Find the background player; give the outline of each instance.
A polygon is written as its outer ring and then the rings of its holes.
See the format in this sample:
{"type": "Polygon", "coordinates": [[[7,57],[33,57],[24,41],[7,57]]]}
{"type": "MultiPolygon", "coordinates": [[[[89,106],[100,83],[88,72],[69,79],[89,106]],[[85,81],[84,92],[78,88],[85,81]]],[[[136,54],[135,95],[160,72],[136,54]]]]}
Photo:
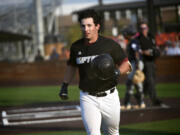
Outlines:
{"type": "Polygon", "coordinates": [[[143,100],[144,100],[143,87],[143,82],[135,83],[133,82],[133,78],[137,69],[141,70],[142,72],[143,68],[143,64],[141,59],[140,48],[138,41],[134,36],[136,34],[136,30],[129,26],[129,27],[125,29],[124,34],[125,38],[129,41],[127,47],[127,52],[129,61],[131,62],[132,68],[133,69],[131,73],[128,75],[126,83],[126,90],[124,102],[125,106],[125,109],[130,109],[132,108],[131,99],[132,95],[134,95],[137,101],[138,105],[137,107],[144,108],[145,108],[145,104],[143,100]],[[135,87],[136,89],[136,93],[134,94],[134,89],[135,87]]]}
{"type": "MultiPolygon", "coordinates": [[[[91,62],[98,64],[98,60],[102,62],[101,58],[105,57],[106,60],[112,59],[113,62],[119,71],[120,74],[125,74],[131,70],[131,67],[125,54],[120,46],[116,42],[112,40],[99,35],[100,25],[100,18],[96,12],[92,10],[88,10],[79,15],[79,20],[81,29],[83,34],[83,38],[79,40],[72,44],[70,52],[70,58],[67,63],[67,68],[64,79],[64,83],[62,85],[61,90],[59,95],[63,99],[67,99],[67,88],[72,79],[75,74],[76,69],[78,68],[79,72],[80,79],[79,83],[80,93],[80,101],[81,113],[83,121],[86,131],[88,135],[100,135],[101,133],[100,129],[101,125],[105,135],[119,135],[120,110],[120,102],[117,89],[116,90],[117,81],[117,77],[110,75],[112,77],[103,78],[104,74],[100,77],[101,76],[93,76],[95,70],[91,68],[91,62]],[[108,54],[109,56],[103,54],[108,54]],[[96,59],[96,57],[100,59],[96,59]]],[[[107,66],[110,64],[104,64],[107,66]]]]}

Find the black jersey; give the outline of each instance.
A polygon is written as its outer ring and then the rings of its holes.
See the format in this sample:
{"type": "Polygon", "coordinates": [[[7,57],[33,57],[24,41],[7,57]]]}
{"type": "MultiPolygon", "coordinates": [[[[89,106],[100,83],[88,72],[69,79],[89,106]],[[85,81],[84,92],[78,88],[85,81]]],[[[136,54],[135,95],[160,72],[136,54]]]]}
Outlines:
{"type": "MultiPolygon", "coordinates": [[[[150,49],[151,51],[154,47],[155,49],[155,42],[152,36],[150,35],[152,34],[148,34],[148,37],[146,37],[142,34],[139,34],[141,35],[137,37],[137,40],[139,40],[140,48],[143,50],[141,51],[148,50],[150,49]]],[[[154,56],[141,55],[143,56],[143,60],[146,61],[153,61],[154,60],[154,56]]]]}
{"type": "Polygon", "coordinates": [[[106,80],[101,80],[97,78],[93,78],[92,75],[90,64],[91,60],[97,56],[98,55],[107,53],[110,54],[116,64],[120,64],[126,57],[125,53],[124,52],[120,46],[116,42],[111,39],[100,36],[99,36],[97,41],[94,43],[90,45],[85,44],[85,40],[83,38],[79,40],[72,44],[70,52],[70,58],[67,63],[73,66],[77,66],[79,70],[79,75],[80,79],[79,84],[79,88],[84,91],[90,92],[95,91],[103,91],[113,87],[116,85],[117,85],[117,79],[113,78],[106,80]]]}

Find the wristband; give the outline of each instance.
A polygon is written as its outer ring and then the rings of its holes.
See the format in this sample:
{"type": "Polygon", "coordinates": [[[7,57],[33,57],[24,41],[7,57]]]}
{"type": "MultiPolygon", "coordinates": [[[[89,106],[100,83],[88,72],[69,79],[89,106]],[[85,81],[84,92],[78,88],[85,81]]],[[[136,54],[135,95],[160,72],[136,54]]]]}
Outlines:
{"type": "Polygon", "coordinates": [[[68,87],[69,84],[64,82],[62,83],[62,87],[68,87]]]}

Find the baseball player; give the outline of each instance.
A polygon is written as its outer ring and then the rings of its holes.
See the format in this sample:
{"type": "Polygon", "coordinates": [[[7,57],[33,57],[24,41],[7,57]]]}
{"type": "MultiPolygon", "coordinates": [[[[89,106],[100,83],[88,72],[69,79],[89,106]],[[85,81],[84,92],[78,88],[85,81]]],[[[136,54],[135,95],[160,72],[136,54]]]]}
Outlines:
{"type": "Polygon", "coordinates": [[[125,36],[129,41],[128,45],[127,46],[127,50],[128,58],[132,65],[133,70],[132,71],[128,76],[127,78],[126,85],[126,90],[124,103],[125,105],[125,109],[131,109],[132,107],[131,100],[131,96],[134,95],[136,99],[138,104],[139,105],[135,107],[145,108],[145,104],[143,100],[144,100],[143,87],[143,82],[139,82],[137,83],[133,82],[133,79],[135,75],[137,70],[143,70],[143,64],[141,58],[140,51],[140,47],[138,41],[139,40],[136,40],[134,36],[136,32],[133,28],[129,27],[127,27],[125,32],[125,36]],[[134,94],[134,90],[136,87],[136,93],[134,94]]]}
{"type": "Polygon", "coordinates": [[[80,103],[82,119],[87,133],[89,135],[101,135],[101,127],[105,135],[119,135],[120,110],[120,102],[117,89],[116,87],[117,83],[117,77],[121,74],[125,74],[131,70],[131,67],[125,54],[120,46],[116,42],[112,40],[99,35],[100,25],[100,18],[97,13],[93,10],[87,10],[79,15],[79,21],[83,36],[80,40],[78,40],[72,44],[70,51],[70,58],[67,63],[67,70],[65,74],[64,81],[61,87],[59,95],[62,99],[68,99],[68,85],[71,81],[74,75],[76,70],[78,69],[80,78],[79,82],[80,96],[80,103]]]}

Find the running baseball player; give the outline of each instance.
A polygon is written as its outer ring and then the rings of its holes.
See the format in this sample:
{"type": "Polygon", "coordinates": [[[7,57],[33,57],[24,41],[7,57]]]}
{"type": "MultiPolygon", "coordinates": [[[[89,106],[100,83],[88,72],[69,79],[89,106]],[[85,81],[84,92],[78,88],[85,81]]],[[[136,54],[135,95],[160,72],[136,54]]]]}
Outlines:
{"type": "Polygon", "coordinates": [[[120,111],[120,102],[117,89],[116,87],[117,83],[117,79],[119,75],[124,74],[131,71],[131,67],[127,57],[120,46],[116,42],[112,40],[99,35],[100,25],[100,18],[97,13],[93,10],[87,10],[79,15],[79,21],[83,36],[83,37],[72,44],[70,51],[70,58],[67,63],[67,68],[61,88],[59,95],[62,99],[68,99],[68,85],[71,81],[77,69],[78,69],[80,78],[79,82],[80,96],[80,103],[82,119],[87,133],[89,135],[101,135],[101,128],[105,135],[119,135],[120,111]]]}

